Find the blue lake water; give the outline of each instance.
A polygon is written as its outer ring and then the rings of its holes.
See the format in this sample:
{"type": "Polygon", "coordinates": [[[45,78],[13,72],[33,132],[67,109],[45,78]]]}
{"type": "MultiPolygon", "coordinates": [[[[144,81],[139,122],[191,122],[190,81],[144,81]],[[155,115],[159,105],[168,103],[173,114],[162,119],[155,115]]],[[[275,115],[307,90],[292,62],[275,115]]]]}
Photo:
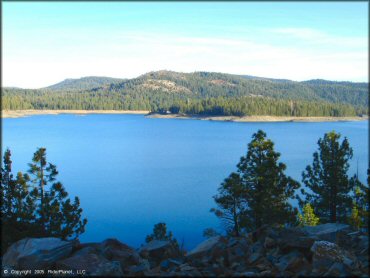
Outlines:
{"type": "Polygon", "coordinates": [[[241,123],[168,119],[150,119],[140,115],[91,115],[82,116],[72,115],[42,115],[11,119],[2,119],[3,151],[7,146],[12,150],[13,171],[25,171],[37,147],[47,147],[47,160],[57,165],[59,172],[59,179],[71,196],[79,195],[84,213],[89,222],[84,233],[80,238],[81,242],[99,241],[109,238],[116,238],[130,245],[137,247],[144,242],[146,235],[151,233],[154,224],[164,221],[180,242],[184,240],[185,246],[190,249],[203,240],[202,233],[205,228],[212,227],[221,230],[219,220],[208,211],[214,206],[212,196],[216,194],[219,185],[236,167],[240,157],[246,153],[248,144],[253,133],[262,128],[275,143],[275,149],[281,153],[281,161],[287,164],[287,173],[301,182],[301,171],[312,162],[312,154],[317,148],[317,140],[327,132],[334,130],[348,137],[354,152],[351,169],[351,174],[355,173],[358,167],[360,180],[366,182],[366,171],[368,164],[368,122],[294,123],[241,123]]]}

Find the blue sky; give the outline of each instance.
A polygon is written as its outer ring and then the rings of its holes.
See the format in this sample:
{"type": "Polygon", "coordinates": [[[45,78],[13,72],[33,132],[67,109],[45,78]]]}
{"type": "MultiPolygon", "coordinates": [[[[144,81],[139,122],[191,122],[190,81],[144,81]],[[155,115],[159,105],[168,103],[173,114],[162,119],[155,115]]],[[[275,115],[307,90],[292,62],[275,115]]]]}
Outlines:
{"type": "Polygon", "coordinates": [[[271,3],[243,2],[178,2],[174,3],[162,2],[110,2],[106,3],[92,2],[45,2],[3,2],[3,85],[30,88],[43,87],[60,81],[66,78],[76,78],[92,75],[131,78],[150,71],[165,69],[185,72],[202,71],[211,71],[300,80],[319,78],[335,80],[368,81],[368,2],[339,2],[335,3],[309,2],[296,3],[292,2],[271,3]]]}

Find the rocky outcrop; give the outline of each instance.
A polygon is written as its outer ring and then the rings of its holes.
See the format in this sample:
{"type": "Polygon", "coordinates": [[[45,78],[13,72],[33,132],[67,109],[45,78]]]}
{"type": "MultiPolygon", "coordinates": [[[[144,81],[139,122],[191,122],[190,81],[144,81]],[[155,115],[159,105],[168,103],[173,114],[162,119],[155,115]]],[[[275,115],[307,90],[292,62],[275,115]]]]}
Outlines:
{"type": "Polygon", "coordinates": [[[4,256],[3,265],[14,266],[20,266],[25,261],[20,258],[26,257],[28,265],[34,263],[45,268],[71,269],[75,271],[79,269],[84,269],[87,275],[110,276],[193,276],[197,277],[206,276],[240,276],[244,277],[267,276],[295,277],[302,276],[347,276],[368,277],[368,234],[357,231],[352,231],[347,225],[333,224],[328,223],[314,227],[293,228],[269,227],[265,226],[247,235],[240,237],[230,237],[218,236],[207,239],[186,254],[182,254],[176,245],[169,241],[152,241],[136,250],[115,239],[109,239],[99,243],[93,243],[74,245],[68,242],[52,240],[54,244],[45,245],[51,239],[26,239],[12,245],[4,256]],[[30,249],[22,247],[28,240],[39,240],[40,246],[33,245],[33,251],[29,253],[21,251],[30,249]],[[31,260],[27,254],[42,254],[43,255],[31,260]],[[55,252],[59,245],[64,252],[55,252]],[[47,250],[44,254],[38,250],[47,250]]]}
{"type": "Polygon", "coordinates": [[[41,269],[53,265],[56,261],[69,256],[72,252],[74,246],[76,246],[79,242],[68,242],[57,238],[53,238],[26,238],[19,241],[10,246],[3,258],[2,263],[3,267],[22,269],[41,269]]]}

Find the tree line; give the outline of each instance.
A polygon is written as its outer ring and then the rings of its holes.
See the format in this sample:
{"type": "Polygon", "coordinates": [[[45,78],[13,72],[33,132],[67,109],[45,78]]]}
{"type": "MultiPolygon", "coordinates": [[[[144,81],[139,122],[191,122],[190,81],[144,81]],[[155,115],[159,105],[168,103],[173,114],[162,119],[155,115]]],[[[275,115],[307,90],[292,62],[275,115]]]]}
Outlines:
{"type": "Polygon", "coordinates": [[[146,94],[130,94],[122,95],[116,92],[107,93],[101,91],[85,92],[67,91],[56,93],[50,93],[43,91],[24,91],[10,92],[5,89],[2,100],[3,110],[45,109],[56,110],[60,109],[65,110],[145,110],[159,113],[163,113],[168,111],[175,114],[180,113],[190,115],[231,116],[263,115],[280,116],[300,116],[304,117],[317,116],[330,116],[334,117],[345,116],[353,116],[367,114],[367,109],[363,107],[358,107],[348,104],[319,101],[293,100],[269,98],[270,97],[252,97],[248,96],[238,97],[227,97],[197,98],[178,95],[173,95],[158,92],[152,95],[146,94]]]}

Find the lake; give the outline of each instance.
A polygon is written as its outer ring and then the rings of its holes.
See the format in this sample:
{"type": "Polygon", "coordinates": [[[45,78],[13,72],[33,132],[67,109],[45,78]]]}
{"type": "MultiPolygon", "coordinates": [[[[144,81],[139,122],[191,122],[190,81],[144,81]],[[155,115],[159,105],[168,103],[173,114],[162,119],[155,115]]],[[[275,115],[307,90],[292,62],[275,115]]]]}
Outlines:
{"type": "Polygon", "coordinates": [[[58,180],[61,181],[71,196],[79,195],[84,213],[88,220],[86,231],[80,238],[81,242],[99,241],[109,238],[116,238],[134,247],[139,247],[157,222],[166,222],[168,228],[181,243],[183,239],[187,249],[192,248],[204,239],[202,235],[204,229],[210,227],[222,230],[219,220],[209,211],[215,205],[212,196],[216,194],[220,184],[236,167],[240,157],[245,154],[252,134],[262,128],[275,143],[275,149],[281,153],[281,161],[287,164],[287,173],[301,182],[301,173],[307,165],[312,163],[312,154],[317,148],[317,140],[327,132],[334,130],[347,137],[354,151],[351,167],[351,174],[355,173],[358,167],[360,181],[365,182],[368,163],[368,121],[348,122],[295,123],[241,123],[172,119],[147,119],[143,115],[93,114],[82,116],[67,114],[60,115],[40,115],[28,117],[3,119],[3,150],[8,147],[12,150],[13,171],[26,171],[34,153],[38,147],[46,147],[48,161],[57,165],[59,172],[58,180]]]}

